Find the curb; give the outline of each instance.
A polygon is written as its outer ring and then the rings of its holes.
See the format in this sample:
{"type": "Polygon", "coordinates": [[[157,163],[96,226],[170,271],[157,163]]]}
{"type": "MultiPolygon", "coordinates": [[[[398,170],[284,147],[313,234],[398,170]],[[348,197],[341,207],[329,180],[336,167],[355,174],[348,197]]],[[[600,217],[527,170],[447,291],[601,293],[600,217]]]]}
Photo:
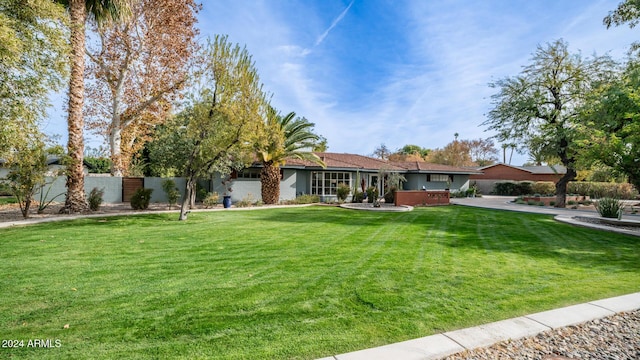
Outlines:
{"type": "Polygon", "coordinates": [[[623,312],[634,311],[640,308],[640,292],[537,313],[500,321],[465,329],[457,330],[406,341],[319,359],[317,360],[393,360],[397,359],[418,360],[437,360],[460,352],[489,346],[502,341],[513,340],[536,335],[545,331],[578,324],[602,318],[623,312]]]}

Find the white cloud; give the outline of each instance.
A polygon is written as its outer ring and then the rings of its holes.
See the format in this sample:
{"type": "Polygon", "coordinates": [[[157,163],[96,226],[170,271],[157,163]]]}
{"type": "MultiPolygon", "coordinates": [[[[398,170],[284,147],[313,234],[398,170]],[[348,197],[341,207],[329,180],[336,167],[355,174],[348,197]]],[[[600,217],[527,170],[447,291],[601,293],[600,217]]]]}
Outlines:
{"type": "MultiPolygon", "coordinates": [[[[253,57],[266,90],[273,94],[272,104],[281,112],[293,111],[315,123],[317,131],[328,138],[330,151],[369,154],[382,142],[392,149],[411,143],[427,147],[444,147],[457,131],[464,140],[489,136],[480,125],[491,104],[489,82],[518,73],[528,62],[537,45],[562,38],[569,42],[571,49],[589,56],[595,49],[600,54],[609,51],[619,59],[637,36],[626,27],[605,30],[601,19],[617,5],[605,0],[586,3],[582,0],[552,1],[487,1],[475,2],[456,0],[445,2],[410,0],[400,3],[377,0],[362,2],[320,1],[291,1],[253,1],[249,7],[246,2],[230,1],[205,2],[201,18],[201,35],[228,34],[230,40],[246,46],[253,57]]],[[[64,123],[57,132],[64,133],[64,123]]]]}

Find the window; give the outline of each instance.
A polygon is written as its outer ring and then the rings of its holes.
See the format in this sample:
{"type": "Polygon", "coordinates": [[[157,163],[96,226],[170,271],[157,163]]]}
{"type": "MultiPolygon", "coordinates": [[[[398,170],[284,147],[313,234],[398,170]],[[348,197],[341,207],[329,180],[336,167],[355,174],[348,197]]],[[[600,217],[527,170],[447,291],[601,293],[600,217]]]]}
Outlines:
{"type": "Polygon", "coordinates": [[[351,187],[351,173],[345,172],[312,172],[311,181],[311,194],[316,195],[336,195],[336,191],[338,183],[343,183],[351,187]]]}
{"type": "Polygon", "coordinates": [[[244,169],[240,171],[236,175],[238,179],[259,179],[260,177],[260,169],[244,169]]]}
{"type": "Polygon", "coordinates": [[[450,180],[450,178],[448,175],[444,174],[427,174],[427,182],[446,182],[450,180]]]}

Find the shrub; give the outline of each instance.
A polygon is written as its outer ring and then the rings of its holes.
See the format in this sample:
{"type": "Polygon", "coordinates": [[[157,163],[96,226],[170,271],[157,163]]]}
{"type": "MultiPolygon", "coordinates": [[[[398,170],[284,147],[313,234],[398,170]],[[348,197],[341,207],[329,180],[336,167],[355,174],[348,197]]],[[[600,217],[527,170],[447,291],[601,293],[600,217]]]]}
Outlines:
{"type": "Polygon", "coordinates": [[[340,183],[337,185],[336,194],[339,201],[344,202],[348,196],[351,190],[349,186],[344,183],[340,183]]]}
{"type": "Polygon", "coordinates": [[[367,193],[367,199],[368,203],[374,203],[375,199],[376,201],[378,197],[378,191],[377,187],[369,186],[366,191],[367,193]]]}
{"type": "Polygon", "coordinates": [[[531,192],[536,193],[544,195],[554,195],[555,193],[555,184],[552,182],[547,182],[539,181],[541,182],[536,182],[531,185],[531,192]]]}
{"type": "Polygon", "coordinates": [[[617,218],[619,214],[623,209],[624,205],[618,199],[610,198],[603,198],[596,202],[596,208],[598,212],[602,217],[609,218],[617,218]]]}
{"type": "Polygon", "coordinates": [[[506,181],[504,182],[497,182],[494,186],[494,192],[496,195],[511,196],[516,196],[530,194],[532,193],[532,182],[528,181],[515,182],[513,181],[506,181]]]}
{"type": "Polygon", "coordinates": [[[206,187],[199,183],[196,183],[196,201],[201,202],[199,201],[203,201],[205,197],[209,194],[209,192],[206,187]]]}
{"type": "Polygon", "coordinates": [[[356,190],[356,191],[352,198],[352,202],[355,203],[362,203],[364,199],[364,192],[363,192],[356,190]]]}
{"type": "Polygon", "coordinates": [[[477,187],[474,185],[466,190],[465,195],[468,197],[474,197],[477,195],[478,191],[477,187]]]}
{"type": "Polygon", "coordinates": [[[288,201],[287,203],[296,205],[295,204],[299,205],[306,204],[319,203],[321,198],[317,195],[303,194],[298,196],[297,195],[296,199],[288,201]]]}
{"type": "Polygon", "coordinates": [[[533,200],[528,200],[527,203],[527,205],[536,205],[537,203],[537,201],[533,200]]]}
{"type": "Polygon", "coordinates": [[[384,196],[385,203],[390,204],[394,203],[395,202],[395,198],[394,191],[396,190],[390,190],[385,193],[384,196]]]}
{"type": "Polygon", "coordinates": [[[206,208],[212,207],[216,206],[219,202],[220,198],[219,194],[216,192],[211,192],[207,194],[207,196],[203,199],[203,203],[206,208]]]}
{"type": "Polygon", "coordinates": [[[174,180],[170,179],[167,179],[162,182],[162,187],[167,197],[169,204],[170,208],[177,203],[177,201],[180,196],[180,194],[174,180]]]}
{"type": "Polygon", "coordinates": [[[88,201],[90,210],[94,211],[98,210],[103,201],[104,189],[99,189],[95,187],[91,190],[91,191],[88,197],[88,201]]]}
{"type": "Polygon", "coordinates": [[[131,205],[133,209],[138,210],[143,210],[148,209],[153,189],[140,188],[136,190],[136,191],[131,198],[131,205]]]}
{"type": "Polygon", "coordinates": [[[254,204],[255,201],[252,194],[248,193],[244,198],[237,202],[235,204],[236,207],[248,207],[254,204]]]}
{"type": "Polygon", "coordinates": [[[13,196],[10,186],[7,183],[0,181],[0,196],[13,196]]]}
{"type": "Polygon", "coordinates": [[[593,182],[570,182],[567,186],[567,192],[577,194],[584,196],[588,196],[592,198],[603,198],[630,199],[634,199],[638,192],[631,184],[625,183],[615,183],[593,182]]]}

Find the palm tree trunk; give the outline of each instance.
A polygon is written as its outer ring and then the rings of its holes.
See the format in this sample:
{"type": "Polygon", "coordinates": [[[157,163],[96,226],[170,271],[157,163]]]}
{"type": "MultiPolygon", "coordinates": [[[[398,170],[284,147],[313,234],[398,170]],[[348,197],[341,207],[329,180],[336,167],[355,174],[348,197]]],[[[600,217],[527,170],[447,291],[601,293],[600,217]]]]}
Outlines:
{"type": "Polygon", "coordinates": [[[67,169],[67,191],[65,205],[61,212],[85,212],[89,210],[85,195],[84,186],[83,159],[84,145],[83,132],[84,122],[83,118],[84,76],[85,36],[85,28],[86,14],[85,1],[77,0],[69,0],[69,7],[71,22],[71,68],[69,92],[68,121],[68,152],[70,159],[67,169]]]}
{"type": "Polygon", "coordinates": [[[262,200],[264,204],[276,204],[279,202],[280,188],[280,170],[279,166],[270,161],[263,163],[263,167],[261,170],[261,190],[262,200]]]}

